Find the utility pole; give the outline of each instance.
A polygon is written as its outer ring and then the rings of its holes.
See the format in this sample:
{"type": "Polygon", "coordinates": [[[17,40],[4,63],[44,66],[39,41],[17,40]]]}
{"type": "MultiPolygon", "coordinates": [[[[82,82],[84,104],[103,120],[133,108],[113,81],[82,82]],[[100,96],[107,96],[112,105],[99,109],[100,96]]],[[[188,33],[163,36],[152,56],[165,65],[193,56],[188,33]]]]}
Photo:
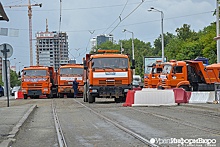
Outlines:
{"type": "MultiPolygon", "coordinates": [[[[220,0],[216,0],[216,37],[219,37],[219,3],[218,5],[219,1],[220,0]]],[[[217,41],[217,63],[220,63],[220,41],[218,38],[217,41]]]]}
{"type": "Polygon", "coordinates": [[[33,65],[33,57],[32,42],[32,6],[38,6],[42,7],[42,3],[40,4],[32,4],[31,5],[30,0],[28,0],[28,4],[24,5],[20,5],[8,6],[4,6],[7,7],[11,8],[14,7],[28,7],[28,11],[29,23],[29,38],[30,52],[30,65],[33,65]]]}

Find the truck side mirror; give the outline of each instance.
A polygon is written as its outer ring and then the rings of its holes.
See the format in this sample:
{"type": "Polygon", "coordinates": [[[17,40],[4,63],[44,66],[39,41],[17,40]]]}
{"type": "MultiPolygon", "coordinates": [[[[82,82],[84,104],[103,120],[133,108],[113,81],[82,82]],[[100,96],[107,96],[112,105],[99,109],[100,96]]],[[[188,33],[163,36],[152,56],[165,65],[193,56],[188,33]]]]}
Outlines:
{"type": "Polygon", "coordinates": [[[86,62],[86,60],[83,61],[84,69],[87,70],[88,68],[86,62]]]}

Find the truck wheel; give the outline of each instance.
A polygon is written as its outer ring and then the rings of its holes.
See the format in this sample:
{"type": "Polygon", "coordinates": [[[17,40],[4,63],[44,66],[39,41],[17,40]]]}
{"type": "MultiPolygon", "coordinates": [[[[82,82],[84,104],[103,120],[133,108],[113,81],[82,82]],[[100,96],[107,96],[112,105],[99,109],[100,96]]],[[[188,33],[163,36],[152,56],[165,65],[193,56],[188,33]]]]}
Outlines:
{"type": "Polygon", "coordinates": [[[57,98],[57,94],[53,94],[53,98],[57,98]]]}
{"type": "Polygon", "coordinates": [[[60,92],[59,96],[60,98],[64,98],[64,94],[61,94],[60,92]]]}
{"type": "Polygon", "coordinates": [[[48,94],[45,96],[48,98],[52,98],[52,93],[48,94]]]}
{"type": "Polygon", "coordinates": [[[94,97],[90,94],[89,93],[89,98],[88,99],[89,103],[91,103],[95,102],[95,97],[94,97]]]}
{"type": "Polygon", "coordinates": [[[27,94],[24,94],[24,99],[27,99],[27,94]]]}
{"type": "Polygon", "coordinates": [[[127,94],[124,94],[123,98],[122,96],[122,102],[126,102],[126,98],[127,94]]]}
{"type": "Polygon", "coordinates": [[[164,90],[164,87],[160,86],[158,86],[157,89],[160,90],[164,90]]]}
{"type": "Polygon", "coordinates": [[[120,96],[119,98],[115,98],[115,103],[119,103],[122,102],[122,97],[120,96]]]}

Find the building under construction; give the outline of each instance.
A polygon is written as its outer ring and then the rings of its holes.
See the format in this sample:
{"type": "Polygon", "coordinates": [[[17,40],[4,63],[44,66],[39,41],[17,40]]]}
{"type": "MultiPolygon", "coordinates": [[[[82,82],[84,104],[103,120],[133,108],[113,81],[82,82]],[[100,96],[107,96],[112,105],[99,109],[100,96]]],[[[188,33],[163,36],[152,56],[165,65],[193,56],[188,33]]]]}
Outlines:
{"type": "Polygon", "coordinates": [[[46,29],[46,32],[37,32],[36,35],[36,61],[37,65],[49,66],[53,66],[57,70],[61,64],[67,64],[69,60],[68,47],[68,38],[67,34],[62,32],[60,33],[55,31],[53,32],[48,32],[48,29],[46,29]]]}

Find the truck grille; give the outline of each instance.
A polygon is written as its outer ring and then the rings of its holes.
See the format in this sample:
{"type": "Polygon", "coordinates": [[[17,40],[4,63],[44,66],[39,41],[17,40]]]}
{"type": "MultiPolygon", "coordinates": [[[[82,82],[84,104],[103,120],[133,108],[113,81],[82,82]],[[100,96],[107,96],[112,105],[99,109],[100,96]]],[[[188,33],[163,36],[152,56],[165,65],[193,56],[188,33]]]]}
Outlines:
{"type": "Polygon", "coordinates": [[[106,85],[115,85],[116,84],[117,85],[122,84],[122,80],[109,81],[103,80],[99,80],[99,84],[106,85]]]}
{"type": "Polygon", "coordinates": [[[38,88],[36,87],[41,88],[42,86],[42,84],[37,83],[35,84],[29,84],[27,85],[29,89],[30,88],[38,88]]]}
{"type": "Polygon", "coordinates": [[[166,85],[166,81],[164,81],[166,80],[162,81],[162,85],[166,86],[164,85],[166,85]]]}
{"type": "Polygon", "coordinates": [[[146,86],[148,86],[148,81],[145,81],[144,84],[146,86]]]}

